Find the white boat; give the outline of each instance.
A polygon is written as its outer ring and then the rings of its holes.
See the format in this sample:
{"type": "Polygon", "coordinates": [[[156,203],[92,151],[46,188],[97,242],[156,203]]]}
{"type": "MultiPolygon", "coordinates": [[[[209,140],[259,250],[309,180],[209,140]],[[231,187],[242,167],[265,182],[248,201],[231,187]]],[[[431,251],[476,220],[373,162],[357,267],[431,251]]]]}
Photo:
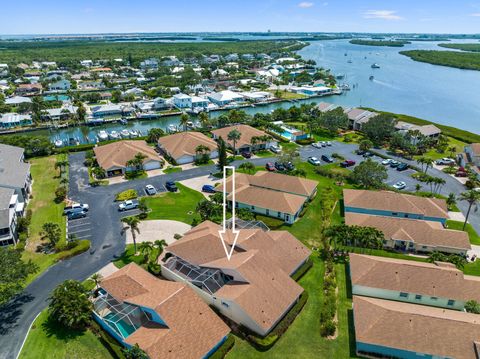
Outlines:
{"type": "Polygon", "coordinates": [[[131,130],[129,131],[130,137],[134,138],[139,136],[139,133],[135,130],[131,130]]]}
{"type": "Polygon", "coordinates": [[[187,125],[188,128],[194,128],[194,123],[192,121],[188,121],[186,125],[187,125]]]}
{"type": "Polygon", "coordinates": [[[57,147],[62,147],[63,145],[63,141],[61,139],[57,139],[54,141],[54,145],[57,147]]]}
{"type": "Polygon", "coordinates": [[[120,134],[116,131],[111,131],[109,135],[110,139],[120,139],[120,134]]]}
{"type": "Polygon", "coordinates": [[[109,135],[108,134],[105,130],[100,130],[98,134],[98,138],[100,141],[104,141],[108,139],[109,135]]]}
{"type": "Polygon", "coordinates": [[[128,130],[126,129],[124,129],[120,132],[121,136],[121,137],[125,138],[129,138],[130,136],[130,134],[128,130]]]}
{"type": "Polygon", "coordinates": [[[178,130],[177,126],[176,126],[172,124],[171,124],[167,126],[169,132],[173,133],[178,132],[178,130]]]}
{"type": "Polygon", "coordinates": [[[379,67],[381,66],[376,63],[375,63],[371,65],[371,68],[381,68],[379,67]]]}

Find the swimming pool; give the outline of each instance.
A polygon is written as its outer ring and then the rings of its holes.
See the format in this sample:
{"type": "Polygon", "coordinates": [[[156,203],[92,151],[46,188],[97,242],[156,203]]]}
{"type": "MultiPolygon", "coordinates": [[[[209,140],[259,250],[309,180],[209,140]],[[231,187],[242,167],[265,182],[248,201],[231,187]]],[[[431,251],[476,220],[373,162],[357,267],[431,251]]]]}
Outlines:
{"type": "Polygon", "coordinates": [[[281,126],[282,132],[279,132],[275,131],[275,133],[291,141],[298,141],[296,140],[307,138],[307,134],[295,128],[291,127],[281,126]]]}
{"type": "Polygon", "coordinates": [[[104,318],[104,319],[109,325],[109,326],[122,336],[124,338],[126,338],[134,332],[136,331],[136,329],[133,325],[129,324],[123,320],[118,320],[117,315],[111,312],[107,314],[104,318]]]}

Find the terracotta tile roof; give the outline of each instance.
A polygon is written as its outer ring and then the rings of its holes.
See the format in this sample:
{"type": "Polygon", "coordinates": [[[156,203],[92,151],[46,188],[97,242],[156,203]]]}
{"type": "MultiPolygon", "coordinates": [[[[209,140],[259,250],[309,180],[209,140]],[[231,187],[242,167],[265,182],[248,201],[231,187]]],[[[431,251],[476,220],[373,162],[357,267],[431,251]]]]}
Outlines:
{"type": "Polygon", "coordinates": [[[417,196],[386,191],[375,191],[363,190],[343,189],[345,207],[349,207],[369,209],[382,210],[396,212],[402,212],[422,215],[430,217],[442,218],[449,219],[446,201],[441,199],[421,197],[417,196]]]}
{"type": "Polygon", "coordinates": [[[285,231],[240,230],[235,251],[230,261],[226,257],[218,232],[220,226],[207,221],[187,232],[183,238],[170,245],[166,251],[175,255],[192,264],[202,267],[228,269],[230,274],[235,273],[235,281],[227,283],[215,293],[215,297],[234,301],[262,328],[267,331],[271,329],[304,290],[290,276],[309,256],[311,252],[291,234],[285,231]]]}
{"type": "Polygon", "coordinates": [[[471,249],[469,238],[467,233],[463,231],[445,229],[440,222],[390,217],[384,216],[374,216],[355,213],[345,212],[345,224],[366,227],[373,227],[383,232],[386,240],[394,239],[414,242],[418,245],[422,245],[443,248],[455,248],[469,250],[471,249]]]}
{"type": "Polygon", "coordinates": [[[457,311],[399,302],[370,298],[354,296],[353,301],[355,332],[356,341],[385,347],[398,349],[440,357],[462,359],[474,359],[478,358],[476,350],[480,336],[480,315],[457,311]]]}
{"type": "Polygon", "coordinates": [[[263,131],[259,130],[248,125],[235,125],[214,130],[212,132],[217,138],[222,137],[231,147],[234,143],[228,140],[228,134],[233,130],[238,130],[241,134],[241,138],[237,141],[236,146],[237,149],[245,145],[250,146],[252,137],[256,137],[268,135],[263,131]]]}
{"type": "Polygon", "coordinates": [[[159,146],[167,152],[171,156],[175,159],[177,159],[185,155],[192,156],[196,156],[196,149],[199,145],[203,145],[208,147],[212,151],[216,150],[217,146],[216,142],[210,138],[199,132],[181,132],[178,133],[162,137],[158,140],[159,146]]]}
{"type": "Polygon", "coordinates": [[[474,299],[480,302],[480,277],[469,276],[465,275],[453,265],[445,263],[429,263],[372,256],[355,254],[350,254],[350,268],[352,285],[355,285],[382,289],[451,299],[463,301],[474,299]]]}
{"type": "Polygon", "coordinates": [[[101,283],[101,287],[118,300],[153,309],[162,318],[166,326],[151,322],[145,324],[124,340],[131,345],[138,344],[152,359],[177,358],[202,358],[231,331],[216,315],[195,293],[192,289],[185,284],[158,279],[132,262],[105,279],[101,283]]]}
{"type": "Polygon", "coordinates": [[[155,150],[142,140],[124,140],[122,141],[114,142],[109,144],[98,146],[93,149],[98,163],[103,169],[107,170],[116,167],[124,168],[126,166],[126,162],[134,158],[137,153],[141,153],[148,157],[144,160],[144,164],[150,161],[162,161],[162,159],[155,150]]]}

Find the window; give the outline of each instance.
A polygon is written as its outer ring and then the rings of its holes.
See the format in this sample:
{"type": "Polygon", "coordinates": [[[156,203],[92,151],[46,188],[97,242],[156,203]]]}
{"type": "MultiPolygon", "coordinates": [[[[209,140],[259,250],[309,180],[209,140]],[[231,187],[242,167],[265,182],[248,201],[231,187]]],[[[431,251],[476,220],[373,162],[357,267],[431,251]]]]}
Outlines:
{"type": "Polygon", "coordinates": [[[281,216],[281,212],[277,212],[277,217],[280,218],[281,216]]]}
{"type": "Polygon", "coordinates": [[[410,216],[408,214],[404,214],[404,217],[407,218],[410,216]]]}
{"type": "Polygon", "coordinates": [[[447,305],[449,306],[453,306],[455,302],[455,300],[449,299],[447,305]]]}
{"type": "Polygon", "coordinates": [[[416,294],[415,297],[416,300],[421,300],[422,299],[422,295],[416,294]]]}
{"type": "Polygon", "coordinates": [[[227,308],[229,307],[229,304],[223,301],[220,303],[227,308]]]}
{"type": "Polygon", "coordinates": [[[269,209],[266,209],[266,215],[270,215],[269,209]]]}
{"type": "Polygon", "coordinates": [[[399,213],[393,212],[392,211],[392,216],[397,216],[398,214],[399,213]]]}
{"type": "Polygon", "coordinates": [[[436,297],[430,297],[432,298],[430,299],[435,301],[439,299],[436,297]]]}
{"type": "Polygon", "coordinates": [[[255,210],[255,206],[252,205],[251,208],[253,210],[255,210]]]}
{"type": "Polygon", "coordinates": [[[408,293],[402,292],[400,292],[400,297],[403,298],[408,298],[408,293]]]}

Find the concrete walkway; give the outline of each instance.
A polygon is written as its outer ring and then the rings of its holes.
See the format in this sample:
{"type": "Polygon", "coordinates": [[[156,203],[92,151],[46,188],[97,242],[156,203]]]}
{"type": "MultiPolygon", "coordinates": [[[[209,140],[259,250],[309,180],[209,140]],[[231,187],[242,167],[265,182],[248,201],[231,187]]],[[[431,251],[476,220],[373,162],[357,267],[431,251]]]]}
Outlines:
{"type": "Polygon", "coordinates": [[[101,275],[103,277],[101,278],[106,278],[108,276],[114,273],[119,270],[113,263],[109,263],[104,267],[100,269],[97,273],[101,275]]]}
{"type": "MultiPolygon", "coordinates": [[[[182,235],[186,232],[191,229],[191,226],[182,222],[169,220],[147,220],[140,222],[139,227],[140,233],[137,233],[136,238],[136,243],[147,242],[153,242],[156,240],[165,240],[169,245],[175,241],[174,236],[176,234],[182,235]]],[[[126,233],[126,243],[129,244],[133,243],[131,231],[128,230],[126,233]]]]}
{"type": "Polygon", "coordinates": [[[463,222],[465,221],[465,217],[463,213],[461,212],[448,212],[448,214],[451,220],[463,222]]]}

